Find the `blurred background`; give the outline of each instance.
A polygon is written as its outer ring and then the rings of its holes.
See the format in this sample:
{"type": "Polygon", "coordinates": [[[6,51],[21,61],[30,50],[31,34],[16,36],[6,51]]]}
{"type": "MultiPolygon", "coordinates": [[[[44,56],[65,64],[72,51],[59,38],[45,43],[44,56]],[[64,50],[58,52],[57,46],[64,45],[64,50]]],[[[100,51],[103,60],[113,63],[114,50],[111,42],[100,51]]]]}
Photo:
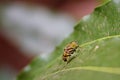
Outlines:
{"type": "Polygon", "coordinates": [[[61,41],[72,33],[74,25],[75,25],[77,21],[85,15],[86,15],[92,12],[97,4],[96,0],[90,0],[92,1],[86,0],[0,0],[0,80],[15,80],[16,75],[20,72],[20,70],[26,66],[35,56],[39,56],[44,59],[46,59],[50,53],[54,50],[55,47],[61,43],[61,41]]]}

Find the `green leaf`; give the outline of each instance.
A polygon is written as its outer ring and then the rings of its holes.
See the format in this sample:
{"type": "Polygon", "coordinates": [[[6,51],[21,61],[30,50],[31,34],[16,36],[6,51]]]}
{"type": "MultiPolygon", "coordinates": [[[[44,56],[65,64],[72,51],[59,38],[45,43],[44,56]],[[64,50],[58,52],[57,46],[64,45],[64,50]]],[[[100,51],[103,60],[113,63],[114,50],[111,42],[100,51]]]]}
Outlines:
{"type": "Polygon", "coordinates": [[[102,79],[104,80],[109,80],[107,79],[115,80],[119,80],[120,78],[120,45],[120,35],[115,35],[117,36],[111,36],[102,38],[86,43],[87,44],[80,45],[79,50],[78,48],[75,54],[74,52],[75,56],[69,63],[62,62],[61,57],[57,57],[59,58],[51,65],[50,65],[44,69],[44,71],[40,76],[36,77],[36,79],[35,80],[67,80],[65,79],[71,80],[76,79],[74,80],[79,80],[79,78],[82,78],[82,80],[89,80],[87,79],[93,80],[101,80],[101,79],[100,77],[105,76],[102,79]],[[58,77],[55,77],[56,76],[58,77]],[[98,78],[99,76],[99,79],[98,78]]]}
{"type": "MultiPolygon", "coordinates": [[[[102,80],[119,80],[120,78],[120,32],[120,6],[112,1],[108,3],[107,3],[104,5],[103,6],[104,3],[99,7],[96,8],[92,14],[86,16],[77,24],[76,25],[74,29],[74,32],[59,45],[55,50],[50,57],[49,61],[45,61],[39,58],[38,58],[35,60],[29,65],[28,65],[26,69],[21,72],[17,79],[20,80],[81,80],[101,80],[102,77],[102,80]],[[71,56],[69,62],[67,63],[62,60],[62,55],[64,47],[70,42],[76,40],[74,41],[78,41],[79,46],[80,45],[76,52],[71,56]]],[[[103,1],[107,1],[109,0],[105,0],[103,1]]]]}
{"type": "Polygon", "coordinates": [[[97,0],[97,4],[98,2],[99,4],[97,7],[103,6],[104,5],[110,1],[112,0],[97,0]]]}

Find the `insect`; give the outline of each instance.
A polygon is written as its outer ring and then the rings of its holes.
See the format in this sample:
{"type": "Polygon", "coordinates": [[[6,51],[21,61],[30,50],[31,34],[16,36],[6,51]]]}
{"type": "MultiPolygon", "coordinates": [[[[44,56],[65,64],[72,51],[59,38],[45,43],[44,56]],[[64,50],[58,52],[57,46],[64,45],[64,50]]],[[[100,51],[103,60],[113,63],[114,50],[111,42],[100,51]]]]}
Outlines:
{"type": "Polygon", "coordinates": [[[62,58],[64,61],[65,62],[67,62],[69,57],[75,52],[78,47],[78,46],[77,42],[73,41],[67,45],[64,49],[64,50],[62,58]]]}

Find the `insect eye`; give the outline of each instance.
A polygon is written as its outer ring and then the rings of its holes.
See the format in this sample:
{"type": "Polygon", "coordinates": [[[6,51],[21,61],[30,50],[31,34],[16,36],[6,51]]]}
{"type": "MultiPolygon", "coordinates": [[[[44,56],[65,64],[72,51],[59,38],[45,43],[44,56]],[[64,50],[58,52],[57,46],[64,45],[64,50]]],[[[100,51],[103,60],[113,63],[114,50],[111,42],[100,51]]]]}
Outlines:
{"type": "Polygon", "coordinates": [[[64,56],[63,59],[66,63],[67,59],[66,56],[65,58],[64,56]]]}
{"type": "Polygon", "coordinates": [[[64,59],[65,63],[67,60],[68,59],[64,59]]]}

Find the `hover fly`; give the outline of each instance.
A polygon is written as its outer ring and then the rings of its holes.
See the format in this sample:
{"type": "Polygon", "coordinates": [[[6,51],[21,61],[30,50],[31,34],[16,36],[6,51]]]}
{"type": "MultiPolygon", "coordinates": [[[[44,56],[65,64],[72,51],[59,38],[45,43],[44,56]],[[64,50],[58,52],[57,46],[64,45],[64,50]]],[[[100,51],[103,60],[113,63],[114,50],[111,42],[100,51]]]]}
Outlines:
{"type": "Polygon", "coordinates": [[[62,57],[64,61],[64,62],[68,61],[68,59],[71,55],[72,54],[75,52],[78,47],[78,44],[74,41],[73,41],[67,45],[64,49],[63,56],[62,57]]]}

